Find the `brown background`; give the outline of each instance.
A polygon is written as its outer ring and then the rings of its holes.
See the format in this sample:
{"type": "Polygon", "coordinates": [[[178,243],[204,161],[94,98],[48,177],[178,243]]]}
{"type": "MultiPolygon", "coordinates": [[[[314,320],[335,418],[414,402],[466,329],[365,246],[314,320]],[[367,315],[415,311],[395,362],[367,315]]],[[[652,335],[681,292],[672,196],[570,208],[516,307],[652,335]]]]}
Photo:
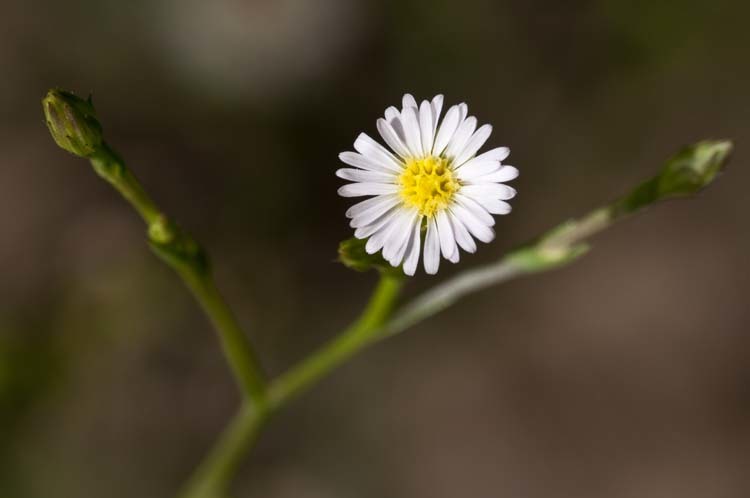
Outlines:
{"type": "MultiPolygon", "coordinates": [[[[300,0],[0,1],[0,497],[170,497],[235,408],[236,394],[213,333],[177,280],[147,251],[140,222],[131,210],[78,159],[57,150],[45,130],[38,101],[50,86],[93,92],[107,135],[161,204],[204,242],[214,257],[219,282],[261,351],[268,371],[278,373],[354,318],[375,277],[353,273],[332,262],[338,241],[351,235],[343,214],[350,201],[336,197],[338,156],[362,130],[373,133],[375,119],[407,90],[422,98],[443,92],[449,104],[465,100],[479,120],[495,125],[489,146],[510,145],[510,162],[521,170],[513,214],[497,221],[498,240],[462,261],[460,269],[477,265],[564,219],[607,201],[650,174],[679,146],[703,138],[733,138],[738,148],[728,173],[696,200],[663,205],[596,238],[593,252],[571,267],[487,291],[358,358],[294,404],[271,424],[238,478],[236,497],[510,497],[641,498],[750,496],[750,337],[747,193],[749,3],[737,1],[402,1],[300,0]]],[[[455,271],[451,268],[432,279],[420,274],[408,290],[409,295],[455,271]]]]}

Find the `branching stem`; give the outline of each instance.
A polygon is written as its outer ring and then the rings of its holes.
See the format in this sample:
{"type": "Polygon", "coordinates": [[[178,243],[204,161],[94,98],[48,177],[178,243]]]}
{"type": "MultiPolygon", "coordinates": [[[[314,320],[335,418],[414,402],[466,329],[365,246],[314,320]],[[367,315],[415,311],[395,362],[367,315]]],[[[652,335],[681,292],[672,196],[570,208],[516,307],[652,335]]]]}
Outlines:
{"type": "MultiPolygon", "coordinates": [[[[270,383],[266,383],[254,351],[229,307],[216,288],[205,253],[193,238],[162,213],[121,159],[102,138],[102,130],[90,99],[85,101],[68,92],[51,89],[43,101],[47,125],[57,144],[71,153],[90,159],[94,170],[127,199],[148,226],[149,243],[157,255],[176,271],[193,294],[219,334],[225,355],[244,396],[241,407],[184,489],[183,498],[223,498],[243,458],[252,447],[268,417],[345,362],[375,342],[407,329],[419,322],[442,311],[464,296],[522,275],[550,270],[570,263],[588,250],[587,239],[618,221],[664,199],[692,196],[711,183],[724,167],[733,147],[730,141],[704,141],[685,148],[667,162],[659,173],[609,205],[596,209],[580,219],[567,221],[533,241],[511,252],[494,263],[465,271],[433,287],[391,316],[405,278],[389,268],[381,270],[380,280],[360,317],[339,335],[270,383]]],[[[353,244],[341,253],[343,261],[353,268],[372,265],[373,255],[359,256],[352,250],[353,244]]]]}

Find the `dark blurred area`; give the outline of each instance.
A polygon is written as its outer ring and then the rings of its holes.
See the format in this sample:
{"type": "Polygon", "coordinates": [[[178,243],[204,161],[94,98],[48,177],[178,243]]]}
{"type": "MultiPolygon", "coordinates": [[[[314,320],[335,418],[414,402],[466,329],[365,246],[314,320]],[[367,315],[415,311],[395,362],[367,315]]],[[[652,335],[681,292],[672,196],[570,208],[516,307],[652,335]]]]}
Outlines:
{"type": "Polygon", "coordinates": [[[359,357],[295,403],[271,423],[239,475],[234,496],[286,498],[385,497],[681,498],[750,496],[750,244],[746,201],[750,66],[749,3],[738,1],[521,1],[183,0],[2,1],[0,25],[0,497],[171,497],[202,456],[239,401],[213,332],[176,277],[147,250],[142,224],[131,209],[80,160],[56,148],[44,125],[39,101],[50,86],[92,94],[107,136],[161,205],[209,247],[219,282],[273,374],[281,372],[354,318],[374,283],[374,274],[356,274],[333,262],[338,241],[352,235],[343,213],[351,201],[336,196],[338,152],[349,149],[359,131],[375,134],[375,120],[407,90],[422,99],[443,92],[449,105],[465,100],[479,120],[495,126],[488,146],[510,146],[510,162],[521,170],[513,214],[497,219],[497,240],[433,278],[419,275],[407,290],[408,296],[456,271],[487,261],[564,219],[611,200],[651,174],[680,146],[704,138],[733,138],[737,149],[726,175],[698,198],[659,206],[595,239],[592,253],[568,268],[488,290],[359,357]]]}

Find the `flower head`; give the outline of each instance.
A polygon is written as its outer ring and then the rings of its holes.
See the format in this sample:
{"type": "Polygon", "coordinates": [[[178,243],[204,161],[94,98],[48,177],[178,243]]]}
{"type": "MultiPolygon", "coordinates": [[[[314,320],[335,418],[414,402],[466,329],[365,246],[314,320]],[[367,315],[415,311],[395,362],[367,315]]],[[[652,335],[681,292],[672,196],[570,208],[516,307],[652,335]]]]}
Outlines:
{"type": "Polygon", "coordinates": [[[501,163],[509,154],[509,148],[499,147],[477,155],[479,150],[490,136],[492,128],[489,124],[477,128],[477,118],[468,115],[468,107],[464,103],[450,107],[440,123],[443,96],[439,95],[418,105],[413,95],[405,94],[401,111],[394,107],[386,109],[384,118],[377,119],[377,129],[391,151],[362,132],[354,143],[355,152],[344,152],[339,155],[340,160],[353,168],[341,168],[336,175],[351,182],[338,190],[339,195],[346,197],[371,196],[367,200],[357,203],[346,212],[357,238],[367,239],[366,250],[370,255],[382,250],[382,255],[394,268],[402,264],[405,274],[414,275],[422,252],[425,271],[430,274],[437,274],[441,256],[454,263],[459,261],[459,247],[469,253],[476,252],[475,238],[488,244],[494,237],[492,214],[508,214],[512,209],[506,201],[515,196],[515,190],[501,183],[518,177],[518,169],[501,163]]]}

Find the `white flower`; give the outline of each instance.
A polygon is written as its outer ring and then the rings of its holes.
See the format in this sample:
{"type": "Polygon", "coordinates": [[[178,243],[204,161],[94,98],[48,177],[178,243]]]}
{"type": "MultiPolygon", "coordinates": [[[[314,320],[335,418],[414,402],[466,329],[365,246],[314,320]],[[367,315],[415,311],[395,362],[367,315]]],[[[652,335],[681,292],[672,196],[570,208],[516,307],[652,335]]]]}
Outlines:
{"type": "Polygon", "coordinates": [[[516,190],[501,183],[518,177],[518,169],[500,163],[509,156],[509,148],[500,147],[475,155],[492,133],[491,125],[477,126],[476,118],[468,115],[468,106],[464,103],[452,106],[439,125],[443,99],[442,94],[418,106],[412,94],[405,94],[401,111],[394,107],[386,108],[385,117],[377,120],[377,129],[393,153],[364,133],[360,134],[354,143],[355,152],[342,152],[339,160],[355,168],[341,168],[336,173],[338,177],[353,182],[340,188],[337,193],[344,197],[374,196],[352,206],[346,213],[358,239],[368,239],[365,250],[371,255],[382,249],[382,255],[394,268],[402,264],[405,274],[414,275],[418,263],[422,241],[421,233],[426,226],[423,254],[425,272],[437,274],[441,255],[453,263],[459,262],[459,247],[470,253],[476,250],[475,238],[488,244],[494,237],[492,214],[508,214],[512,209],[506,201],[515,196],[516,190]]]}

